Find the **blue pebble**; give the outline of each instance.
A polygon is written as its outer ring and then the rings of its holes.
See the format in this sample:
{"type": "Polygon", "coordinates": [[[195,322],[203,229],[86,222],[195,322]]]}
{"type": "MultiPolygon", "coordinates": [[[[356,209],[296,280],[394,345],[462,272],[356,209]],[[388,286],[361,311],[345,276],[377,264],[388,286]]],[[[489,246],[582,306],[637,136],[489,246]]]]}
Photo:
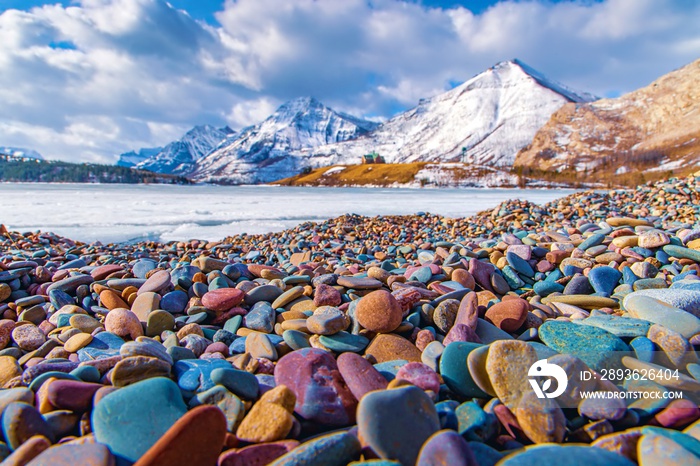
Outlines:
{"type": "Polygon", "coordinates": [[[516,254],[512,252],[506,252],[506,259],[509,265],[519,273],[527,277],[534,277],[535,273],[530,264],[525,260],[516,254]]]}
{"type": "Polygon", "coordinates": [[[140,259],[135,262],[132,268],[132,271],[135,277],[143,279],[146,278],[146,274],[157,267],[157,263],[153,260],[149,259],[140,259]]]}
{"type": "Polygon", "coordinates": [[[229,347],[229,349],[230,353],[235,354],[240,354],[245,352],[245,344],[246,336],[241,336],[243,337],[239,337],[235,340],[233,342],[229,347]]]}
{"type": "Polygon", "coordinates": [[[610,295],[618,285],[619,281],[622,277],[622,273],[612,267],[606,266],[592,268],[587,276],[596,293],[600,293],[610,295]]]}
{"type": "Polygon", "coordinates": [[[533,289],[539,296],[545,297],[553,293],[558,292],[562,292],[565,287],[559,283],[553,282],[544,281],[540,281],[534,284],[533,289]]]}
{"type": "Polygon", "coordinates": [[[61,308],[66,305],[74,305],[75,301],[73,297],[63,291],[59,290],[51,290],[49,293],[49,298],[51,303],[54,307],[57,310],[61,308]]]}
{"type": "Polygon", "coordinates": [[[636,281],[640,279],[631,269],[629,266],[625,266],[623,269],[622,273],[623,283],[629,285],[633,285],[636,281]]]}
{"type": "Polygon", "coordinates": [[[578,273],[580,273],[579,274],[583,272],[583,269],[580,268],[572,265],[565,265],[563,269],[563,272],[565,276],[572,276],[578,273]]]}
{"type": "Polygon", "coordinates": [[[189,299],[186,293],[180,290],[175,290],[164,295],[160,302],[160,308],[169,312],[174,313],[183,313],[189,299]]]}
{"type": "Polygon", "coordinates": [[[604,235],[598,233],[594,233],[584,240],[578,247],[580,249],[584,251],[592,247],[602,244],[605,239],[604,235]]]}

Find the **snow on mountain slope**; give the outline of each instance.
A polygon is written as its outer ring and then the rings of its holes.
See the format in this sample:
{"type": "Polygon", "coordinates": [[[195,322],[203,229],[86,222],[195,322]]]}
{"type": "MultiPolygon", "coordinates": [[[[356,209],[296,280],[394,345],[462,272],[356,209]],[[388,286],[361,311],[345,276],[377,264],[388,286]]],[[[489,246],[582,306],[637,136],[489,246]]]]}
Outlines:
{"type": "Polygon", "coordinates": [[[312,151],[310,165],[317,166],[334,163],[358,163],[363,154],[376,151],[389,162],[439,161],[443,162],[460,161],[485,165],[511,166],[518,151],[530,143],[537,130],[549,120],[551,114],[568,102],[585,102],[595,99],[591,94],[576,92],[543,76],[518,60],[500,63],[449,91],[431,98],[421,100],[418,106],[394,117],[366,136],[345,142],[318,147],[312,151]]]}
{"type": "Polygon", "coordinates": [[[292,100],[282,105],[269,117],[261,123],[244,129],[229,144],[221,146],[199,161],[193,175],[196,180],[231,183],[253,183],[274,181],[296,173],[301,169],[309,165],[308,155],[314,147],[336,143],[360,136],[375,128],[377,124],[329,109],[311,96],[292,100]]]}
{"type": "Polygon", "coordinates": [[[135,168],[166,174],[188,175],[192,172],[197,161],[206,155],[234,134],[234,131],[227,127],[218,129],[210,125],[195,126],[180,139],[170,143],[154,154],[136,164],[135,168]]]}
{"type": "Polygon", "coordinates": [[[164,148],[160,147],[154,148],[144,148],[139,150],[138,152],[134,151],[127,152],[120,155],[116,165],[124,167],[133,167],[138,164],[158,154],[164,148]]]}
{"type": "Polygon", "coordinates": [[[43,157],[37,151],[29,149],[23,148],[4,146],[0,146],[0,154],[8,155],[20,158],[31,158],[41,160],[43,160],[43,157]]]}

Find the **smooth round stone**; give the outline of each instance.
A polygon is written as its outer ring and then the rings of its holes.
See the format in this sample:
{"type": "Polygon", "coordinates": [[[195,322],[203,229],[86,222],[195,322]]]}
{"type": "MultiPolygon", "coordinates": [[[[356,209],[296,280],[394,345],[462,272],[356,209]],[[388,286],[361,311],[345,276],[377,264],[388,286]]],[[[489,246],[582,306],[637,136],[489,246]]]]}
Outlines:
{"type": "Polygon", "coordinates": [[[251,356],[255,358],[264,358],[277,361],[278,355],[277,351],[267,334],[256,332],[252,332],[246,336],[245,343],[245,352],[250,353],[251,356]]]}
{"type": "Polygon", "coordinates": [[[286,438],[294,426],[295,419],[292,415],[296,396],[286,386],[278,386],[264,393],[260,399],[251,409],[241,423],[236,432],[237,439],[251,443],[258,443],[276,441],[286,438]]]}
{"type": "Polygon", "coordinates": [[[268,464],[296,448],[300,443],[295,440],[281,440],[281,441],[252,445],[243,448],[228,450],[220,455],[218,466],[263,466],[268,464]]]}
{"type": "Polygon", "coordinates": [[[209,291],[202,296],[202,305],[213,311],[222,312],[228,311],[242,302],[245,296],[244,292],[235,288],[221,288],[209,291]]]}
{"type": "Polygon", "coordinates": [[[592,268],[588,275],[588,279],[594,290],[599,293],[603,293],[610,296],[619,283],[619,281],[622,277],[622,273],[612,267],[604,266],[596,267],[592,268]]]}
{"type": "Polygon", "coordinates": [[[485,318],[486,321],[507,332],[514,332],[521,327],[525,320],[529,309],[529,303],[522,299],[517,298],[505,300],[495,304],[486,311],[485,318]]]}
{"type": "Polygon", "coordinates": [[[460,305],[460,301],[453,299],[447,299],[447,300],[440,302],[435,309],[433,315],[433,320],[436,326],[442,333],[447,334],[454,325],[460,305]]]}
{"type": "Polygon", "coordinates": [[[69,374],[85,382],[91,382],[96,383],[101,379],[101,375],[98,369],[93,366],[79,366],[69,374]]]}
{"type": "Polygon", "coordinates": [[[416,466],[443,466],[447,464],[457,466],[478,466],[479,464],[474,456],[470,447],[463,437],[453,430],[441,430],[432,435],[422,446],[416,462],[416,466]]]}
{"type": "Polygon", "coordinates": [[[637,451],[639,459],[640,465],[647,466],[688,465],[695,465],[700,464],[698,457],[670,438],[660,435],[651,435],[647,434],[642,436],[638,444],[637,451]]]}
{"type": "Polygon", "coordinates": [[[574,355],[582,360],[591,368],[597,371],[602,369],[621,368],[621,357],[630,350],[627,344],[618,337],[611,333],[597,327],[579,325],[571,322],[550,320],[539,326],[539,336],[542,342],[559,353],[574,355]]]}
{"type": "Polygon", "coordinates": [[[614,308],[618,308],[619,304],[617,300],[600,296],[590,295],[551,295],[542,299],[541,303],[547,305],[551,303],[561,303],[568,304],[586,309],[614,308]]]}
{"type": "Polygon", "coordinates": [[[507,280],[501,275],[495,272],[490,278],[492,287],[497,294],[503,295],[509,292],[511,288],[507,280]]]}
{"type": "Polygon", "coordinates": [[[576,275],[568,282],[563,291],[564,295],[585,295],[592,294],[594,291],[587,277],[579,274],[576,275]]]}
{"type": "Polygon", "coordinates": [[[171,313],[179,313],[184,312],[186,306],[188,301],[188,297],[186,293],[180,290],[174,290],[174,291],[167,293],[161,298],[160,305],[161,309],[167,311],[171,313]]]}
{"type": "Polygon", "coordinates": [[[415,362],[410,362],[400,368],[396,375],[396,380],[404,380],[424,390],[432,392],[437,395],[439,391],[441,382],[437,373],[428,366],[424,364],[415,362]]]}
{"type": "Polygon", "coordinates": [[[69,323],[73,328],[77,328],[83,332],[87,333],[91,333],[98,328],[102,328],[102,324],[96,319],[87,315],[81,314],[78,314],[70,316],[69,323]]]}
{"type": "Polygon", "coordinates": [[[228,362],[220,359],[182,359],[174,364],[173,369],[178,381],[178,385],[186,396],[193,396],[195,392],[201,392],[211,388],[215,385],[211,380],[211,372],[218,368],[230,369],[232,365],[228,362]]]}
{"type": "Polygon", "coordinates": [[[336,361],[328,352],[314,348],[305,348],[285,355],[278,361],[274,371],[276,385],[284,385],[291,389],[296,396],[295,412],[304,419],[322,424],[339,426],[351,424],[355,417],[356,400],[352,393],[345,384],[339,371],[336,361]]]}
{"type": "Polygon", "coordinates": [[[257,378],[249,372],[233,369],[218,368],[211,371],[211,380],[216,385],[223,385],[227,390],[245,400],[253,400],[257,399],[259,392],[259,384],[257,378]]]}
{"type": "Polygon", "coordinates": [[[342,300],[340,292],[331,286],[319,282],[314,291],[314,296],[313,303],[318,307],[326,305],[331,306],[339,306],[342,302],[342,300]]]}
{"type": "Polygon", "coordinates": [[[627,407],[623,400],[611,398],[612,399],[601,399],[587,398],[582,400],[578,407],[578,411],[580,415],[592,420],[606,420],[613,421],[621,419],[625,414],[627,410],[627,407]]]}
{"type": "Polygon", "coordinates": [[[356,318],[362,327],[375,332],[388,333],[393,331],[401,324],[402,318],[402,311],[401,307],[392,294],[384,290],[378,290],[370,293],[361,298],[357,304],[355,311],[356,318]]]}
{"type": "Polygon", "coordinates": [[[162,310],[155,310],[148,315],[146,326],[146,335],[151,337],[158,336],[165,331],[173,330],[175,327],[175,318],[169,312],[162,310]]]}
{"type": "Polygon", "coordinates": [[[655,421],[663,427],[670,428],[682,428],[700,418],[700,410],[694,402],[686,399],[678,399],[672,401],[669,405],[660,412],[655,415],[655,421]]]}
{"type": "Polygon", "coordinates": [[[70,380],[55,380],[48,384],[47,391],[47,398],[51,405],[59,409],[63,409],[78,412],[88,411],[92,405],[94,395],[103,385],[70,380]]]}
{"type": "MultiPolygon", "coordinates": [[[[283,339],[292,350],[298,350],[303,348],[307,348],[311,347],[309,340],[309,334],[296,330],[285,330],[282,335],[283,339]]],[[[327,345],[322,342],[325,346],[327,345]]]]}
{"type": "Polygon", "coordinates": [[[19,347],[21,349],[25,351],[33,351],[37,349],[45,343],[46,337],[42,331],[36,326],[32,324],[26,324],[17,326],[11,331],[12,339],[19,347]]]}
{"type": "Polygon", "coordinates": [[[64,443],[52,447],[46,450],[29,462],[26,466],[74,466],[78,465],[93,466],[111,466],[115,464],[115,458],[111,453],[107,446],[97,443],[64,443]]]}
{"type": "MultiPolygon", "coordinates": [[[[437,341],[432,341],[423,349],[421,356],[421,362],[429,367],[433,370],[437,372],[438,370],[438,364],[441,357],[444,351],[445,347],[443,344],[437,341]]],[[[458,325],[463,326],[463,323],[458,325]]]]}
{"type": "Polygon", "coordinates": [[[2,429],[5,439],[11,450],[15,450],[26,441],[35,435],[41,435],[53,442],[53,434],[49,426],[37,409],[30,405],[22,402],[12,402],[5,407],[2,417],[2,429]]]}
{"type": "Polygon", "coordinates": [[[265,302],[258,302],[243,319],[245,327],[263,333],[272,333],[275,325],[276,313],[272,306],[271,306],[265,302]]]}
{"type": "Polygon", "coordinates": [[[0,444],[0,460],[4,460],[2,464],[9,466],[25,465],[34,458],[50,447],[51,443],[43,436],[38,435],[29,439],[10,455],[9,454],[9,450],[6,444],[0,444]]]}
{"type": "Polygon", "coordinates": [[[646,336],[651,325],[650,321],[628,317],[622,317],[614,315],[600,314],[596,315],[591,315],[589,318],[572,321],[578,324],[584,325],[588,325],[600,328],[622,338],[646,336]]]}
{"type": "Polygon", "coordinates": [[[486,360],[486,369],[492,386],[499,399],[513,412],[518,405],[522,397],[527,393],[532,392],[532,388],[529,383],[528,372],[531,366],[538,360],[536,352],[533,347],[526,342],[515,340],[502,340],[491,343],[486,360]]]}
{"type": "Polygon", "coordinates": [[[262,285],[257,287],[256,287],[246,293],[245,299],[245,303],[250,306],[251,306],[258,302],[263,301],[270,303],[274,302],[283,292],[283,290],[276,286],[272,285],[262,285]]]}
{"type": "Polygon", "coordinates": [[[420,267],[412,273],[410,277],[409,276],[409,281],[418,281],[422,283],[428,283],[432,277],[433,273],[430,267],[420,267]]]}
{"type": "Polygon", "coordinates": [[[133,340],[140,336],[143,336],[143,329],[137,316],[129,310],[118,308],[110,311],[105,319],[105,329],[109,332],[120,337],[129,337],[133,340]]]}
{"type": "Polygon", "coordinates": [[[150,259],[140,259],[134,263],[133,268],[132,266],[132,271],[135,277],[142,279],[146,279],[146,274],[157,267],[157,263],[150,259]]]}
{"type": "Polygon", "coordinates": [[[149,277],[146,281],[139,289],[137,293],[139,295],[149,292],[159,292],[169,286],[171,281],[171,277],[169,272],[165,270],[160,270],[155,273],[149,277]]]}
{"type": "Polygon", "coordinates": [[[18,376],[22,375],[22,370],[18,362],[14,357],[10,356],[0,356],[0,387],[4,386],[8,382],[14,378],[18,376]]]}
{"type": "Polygon", "coordinates": [[[352,461],[359,457],[361,449],[360,441],[354,435],[344,432],[325,435],[306,442],[300,445],[271,463],[267,466],[345,466],[352,461]]]}
{"type": "Polygon", "coordinates": [[[319,339],[320,343],[327,348],[338,353],[351,352],[359,353],[365,349],[369,343],[369,340],[365,337],[361,335],[356,335],[343,331],[341,331],[332,335],[322,335],[319,339]]]}
{"type": "Polygon", "coordinates": [[[525,260],[516,254],[512,252],[506,252],[506,259],[509,265],[518,272],[518,273],[527,277],[534,277],[535,273],[530,264],[525,260]]]}
{"type": "Polygon", "coordinates": [[[376,362],[379,363],[400,359],[415,362],[421,362],[421,353],[415,345],[408,340],[398,335],[392,334],[379,334],[373,338],[365,351],[365,355],[373,357],[376,362]]]}
{"type": "Polygon", "coordinates": [[[76,352],[91,342],[93,338],[92,334],[86,333],[78,333],[67,340],[64,345],[65,350],[72,353],[76,352]]]}
{"type": "Polygon", "coordinates": [[[382,287],[382,282],[378,280],[371,278],[366,278],[346,276],[340,276],[337,280],[337,284],[346,288],[361,290],[368,289],[376,289],[382,287]]]}
{"type": "Polygon", "coordinates": [[[120,347],[120,355],[124,358],[135,356],[145,356],[159,359],[171,365],[173,364],[172,358],[168,355],[165,347],[161,344],[157,342],[137,341],[139,342],[128,342],[120,347]]]}
{"type": "Polygon", "coordinates": [[[23,387],[7,389],[0,391],[0,415],[9,404],[15,402],[21,402],[27,404],[33,404],[35,399],[34,392],[30,389],[23,387]]]}
{"type": "Polygon", "coordinates": [[[214,465],[223,446],[226,434],[226,419],[219,408],[212,406],[198,406],[188,412],[174,423],[165,433],[137,462],[134,466],[159,466],[163,465],[176,466],[199,465],[214,465]]]}
{"type": "MultiPolygon", "coordinates": [[[[497,396],[490,380],[486,367],[487,358],[490,347],[489,345],[483,345],[470,352],[467,358],[467,367],[475,385],[481,390],[490,396],[495,397],[497,396]]],[[[538,354],[540,358],[542,357],[538,354]]]]}
{"type": "Polygon", "coordinates": [[[687,290],[681,289],[649,289],[636,291],[627,295],[623,301],[623,306],[627,308],[627,302],[637,296],[645,296],[656,299],[677,308],[679,308],[695,316],[700,318],[700,291],[687,290]]]}
{"type": "Polygon", "coordinates": [[[700,251],[676,245],[670,244],[663,246],[663,251],[670,256],[675,257],[681,259],[683,258],[690,259],[696,262],[700,262],[700,251]]]}
{"type": "Polygon", "coordinates": [[[689,363],[698,363],[698,358],[692,346],[686,339],[682,337],[679,333],[657,324],[655,324],[650,327],[647,337],[661,349],[672,363],[677,367],[684,367],[689,363]]]}
{"type": "Polygon", "coordinates": [[[692,314],[683,310],[651,297],[632,293],[624,299],[623,304],[626,310],[634,317],[658,324],[675,331],[688,338],[700,333],[700,319],[692,314]]]}
{"type": "Polygon", "coordinates": [[[169,377],[171,372],[171,365],[163,360],[153,357],[139,356],[125,357],[115,365],[111,373],[112,384],[116,387],[123,387],[149,378],[158,377],[169,377]]]}
{"type": "Polygon", "coordinates": [[[313,314],[306,321],[306,326],[308,330],[317,335],[333,335],[345,329],[348,325],[348,321],[345,314],[337,308],[329,306],[323,306],[316,309],[313,314]]]}
{"type": "Polygon", "coordinates": [[[476,385],[467,365],[467,360],[470,353],[481,346],[480,344],[465,342],[454,342],[445,347],[439,362],[439,371],[446,385],[454,392],[462,396],[469,398],[475,397],[480,398],[488,398],[487,394],[476,385]]]}
{"type": "Polygon", "coordinates": [[[100,400],[92,411],[91,424],[97,441],[107,446],[115,455],[128,461],[135,462],[142,456],[188,411],[182,399],[178,386],[169,379],[159,377],[145,380],[123,388],[111,393],[100,400]]]}
{"type": "Polygon", "coordinates": [[[623,456],[601,448],[593,448],[586,446],[564,446],[547,444],[534,446],[514,452],[501,460],[498,466],[541,466],[545,465],[570,466],[633,466],[636,464],[623,456]]]}
{"type": "Polygon", "coordinates": [[[12,288],[8,285],[5,283],[0,283],[0,302],[4,301],[8,298],[9,298],[12,293],[12,288]]]}
{"type": "Polygon", "coordinates": [[[284,292],[272,302],[272,308],[276,309],[285,307],[286,305],[302,296],[304,292],[304,286],[296,286],[284,292]]]}
{"type": "Polygon", "coordinates": [[[433,403],[423,390],[414,386],[409,386],[388,390],[376,391],[368,393],[363,397],[358,406],[357,413],[358,434],[363,443],[368,444],[381,459],[396,459],[402,464],[411,465],[415,464],[421,447],[429,437],[440,429],[440,422],[433,403]]]}
{"type": "Polygon", "coordinates": [[[161,295],[154,292],[147,292],[139,295],[137,297],[134,301],[131,307],[131,311],[138,317],[141,322],[146,322],[149,314],[160,307],[161,295]]]}
{"type": "Polygon", "coordinates": [[[337,361],[338,370],[347,386],[357,400],[361,400],[366,393],[376,390],[382,390],[386,388],[388,384],[387,380],[370,362],[358,355],[353,353],[344,353],[338,356],[337,361]]]}

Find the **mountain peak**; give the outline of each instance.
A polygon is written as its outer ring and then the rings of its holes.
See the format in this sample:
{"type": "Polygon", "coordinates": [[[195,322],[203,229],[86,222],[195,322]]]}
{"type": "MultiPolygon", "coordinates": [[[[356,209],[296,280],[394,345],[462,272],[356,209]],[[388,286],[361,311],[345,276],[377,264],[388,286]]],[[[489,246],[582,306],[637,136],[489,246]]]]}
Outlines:
{"type": "Polygon", "coordinates": [[[503,61],[496,64],[491,69],[496,71],[517,69],[534,80],[540,85],[553,91],[558,93],[570,101],[575,102],[588,102],[600,99],[599,97],[589,93],[575,90],[547,77],[542,73],[517,58],[511,60],[503,61]]]}

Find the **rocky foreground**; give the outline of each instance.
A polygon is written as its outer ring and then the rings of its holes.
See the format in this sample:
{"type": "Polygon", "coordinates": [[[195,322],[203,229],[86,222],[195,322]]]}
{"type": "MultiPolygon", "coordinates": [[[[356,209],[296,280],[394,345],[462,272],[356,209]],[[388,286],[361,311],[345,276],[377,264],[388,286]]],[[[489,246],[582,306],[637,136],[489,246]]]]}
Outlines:
{"type": "Polygon", "coordinates": [[[515,200],[471,218],[451,219],[430,215],[367,218],[350,215],[273,234],[231,237],[219,242],[84,244],[49,233],[0,232],[0,407],[3,438],[0,449],[3,465],[320,465],[560,465],[700,464],[700,366],[694,345],[700,344],[700,219],[699,176],[645,185],[634,191],[581,192],[542,207],[515,200]],[[546,393],[559,392],[558,382],[547,382],[529,372],[544,365],[559,365],[568,376],[567,387],[557,398],[538,398],[530,378],[546,393]],[[585,399],[583,392],[618,394],[606,399],[585,399]],[[623,400],[625,392],[648,395],[623,400]]]}

